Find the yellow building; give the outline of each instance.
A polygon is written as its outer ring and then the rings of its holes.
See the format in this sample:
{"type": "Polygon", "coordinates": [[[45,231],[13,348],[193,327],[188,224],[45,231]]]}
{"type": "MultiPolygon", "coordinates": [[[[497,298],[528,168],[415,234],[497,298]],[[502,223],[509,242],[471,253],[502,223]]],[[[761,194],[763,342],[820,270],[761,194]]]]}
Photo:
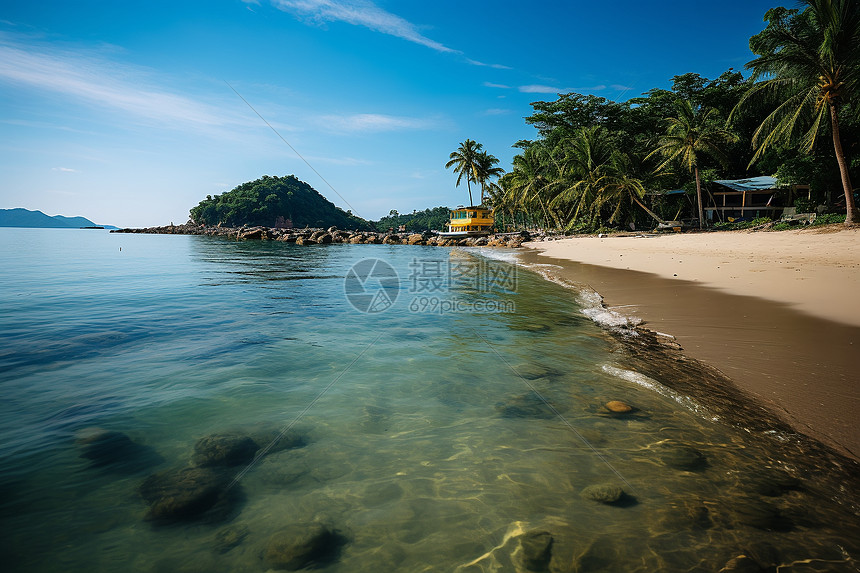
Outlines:
{"type": "Polygon", "coordinates": [[[492,210],[481,206],[469,206],[471,207],[459,208],[451,211],[450,219],[448,225],[448,234],[465,235],[486,235],[492,232],[494,221],[492,210]]]}

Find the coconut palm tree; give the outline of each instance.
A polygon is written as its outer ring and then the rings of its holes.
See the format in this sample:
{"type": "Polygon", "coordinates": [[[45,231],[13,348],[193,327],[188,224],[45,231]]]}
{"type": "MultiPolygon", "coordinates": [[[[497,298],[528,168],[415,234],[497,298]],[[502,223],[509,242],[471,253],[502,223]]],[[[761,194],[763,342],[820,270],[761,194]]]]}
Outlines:
{"type": "Polygon", "coordinates": [[[475,172],[476,174],[475,181],[481,185],[481,204],[483,204],[485,193],[495,185],[491,180],[493,178],[498,178],[504,175],[504,170],[497,166],[499,160],[495,156],[484,151],[480,151],[477,155],[475,172]]]}
{"type": "Polygon", "coordinates": [[[690,101],[685,99],[677,99],[675,103],[677,117],[668,117],[666,134],[660,137],[658,148],[647,157],[661,153],[666,159],[656,169],[661,172],[678,159],[691,172],[695,172],[699,222],[699,227],[703,228],[704,214],[699,169],[701,153],[709,155],[725,166],[727,158],[721,148],[721,144],[736,141],[738,137],[726,129],[718,120],[718,111],[713,108],[703,110],[695,109],[690,101]]]}
{"type": "Polygon", "coordinates": [[[811,152],[818,136],[829,122],[846,202],[846,225],[860,222],[840,135],[839,109],[847,103],[856,101],[860,87],[860,4],[855,0],[802,0],[803,10],[772,9],[766,13],[767,27],[750,40],[750,48],[757,57],[745,65],[753,71],[753,79],[765,79],[752,87],[737,106],[742,105],[757,95],[767,94],[778,98],[778,105],[754,133],[753,144],[756,152],[751,163],[756,161],[767,148],[774,144],[786,143],[799,136],[802,152],[811,152]]]}
{"type": "Polygon", "coordinates": [[[449,168],[454,167],[454,172],[458,174],[456,184],[458,187],[465,176],[470,199],[470,206],[474,205],[472,198],[471,189],[470,185],[472,181],[478,182],[478,167],[479,156],[483,147],[480,143],[468,139],[461,143],[458,149],[450,154],[449,160],[444,167],[449,168]]]}
{"type": "Polygon", "coordinates": [[[505,192],[508,204],[515,205],[529,216],[538,211],[543,215],[545,228],[558,227],[559,223],[557,216],[548,208],[549,196],[555,176],[550,170],[547,152],[541,144],[532,144],[521,154],[516,155],[513,159],[513,169],[501,178],[500,183],[505,192]]]}

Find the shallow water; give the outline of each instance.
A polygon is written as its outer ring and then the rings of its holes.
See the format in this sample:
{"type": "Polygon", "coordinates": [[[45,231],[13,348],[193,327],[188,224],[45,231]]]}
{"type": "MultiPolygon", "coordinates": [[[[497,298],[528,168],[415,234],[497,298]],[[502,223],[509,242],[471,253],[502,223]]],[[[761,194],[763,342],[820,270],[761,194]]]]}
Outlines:
{"type": "Polygon", "coordinates": [[[520,539],[527,530],[551,532],[551,571],[716,571],[741,553],[779,571],[855,571],[860,544],[860,522],[852,507],[857,481],[831,479],[841,468],[815,466],[802,452],[718,418],[706,406],[635,371],[620,339],[585,317],[581,294],[476,252],[410,246],[334,245],[312,247],[187,236],[119,235],[96,231],[1,229],[3,274],[0,278],[0,459],[0,540],[6,571],[267,571],[266,549],[273,535],[288,526],[318,521],[338,530],[341,542],[312,565],[323,571],[523,571],[520,539]],[[209,434],[239,433],[259,439],[286,428],[307,438],[305,446],[279,450],[227,470],[236,479],[224,508],[170,523],[149,520],[140,487],[150,474],[191,465],[196,441],[209,434]],[[386,261],[399,275],[395,305],[380,313],[359,313],[344,292],[344,278],[355,263],[368,257],[386,261]],[[81,430],[93,426],[124,433],[136,444],[115,459],[82,457],[81,430]],[[580,495],[584,488],[604,483],[623,488],[626,496],[609,506],[580,495]],[[613,399],[636,406],[633,413],[613,416],[603,405],[613,399]],[[475,307],[476,300],[509,311],[491,312],[475,307]],[[217,541],[232,532],[235,545],[217,541]]]}

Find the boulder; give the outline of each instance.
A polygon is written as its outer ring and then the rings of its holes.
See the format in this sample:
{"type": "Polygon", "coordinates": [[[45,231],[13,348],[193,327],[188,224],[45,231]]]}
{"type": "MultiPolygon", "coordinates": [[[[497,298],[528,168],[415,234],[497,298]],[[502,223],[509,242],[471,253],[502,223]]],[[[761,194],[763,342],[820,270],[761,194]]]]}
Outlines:
{"type": "Polygon", "coordinates": [[[90,427],[79,431],[76,435],[76,443],[81,450],[80,457],[91,460],[94,465],[106,465],[127,458],[135,449],[136,444],[125,434],[121,432],[95,427],[90,427]]]}
{"type": "Polygon", "coordinates": [[[271,537],[267,545],[264,558],[266,566],[275,569],[298,570],[317,563],[323,563],[335,560],[340,544],[339,535],[329,527],[320,523],[308,523],[289,526],[271,537]]]}
{"type": "Polygon", "coordinates": [[[613,400],[606,403],[605,405],[606,409],[613,413],[620,414],[633,412],[634,408],[633,407],[623,402],[617,400],[613,400]]]}
{"type": "Polygon", "coordinates": [[[547,571],[552,557],[552,550],[553,538],[550,532],[539,530],[531,530],[523,535],[520,540],[520,544],[522,552],[522,562],[524,567],[530,571],[547,571]]]}
{"type": "Polygon", "coordinates": [[[413,234],[408,236],[407,243],[410,245],[417,245],[424,244],[424,239],[422,235],[418,234],[413,234]]]}
{"type": "Polygon", "coordinates": [[[220,502],[226,499],[226,492],[230,479],[225,473],[208,468],[184,468],[179,470],[169,470],[150,475],[140,486],[139,491],[144,500],[149,504],[149,511],[145,519],[164,521],[177,521],[197,518],[220,502]]]}
{"type": "Polygon", "coordinates": [[[583,498],[609,505],[618,503],[624,499],[626,494],[621,487],[611,484],[590,485],[583,489],[580,494],[583,498]]]}
{"type": "Polygon", "coordinates": [[[349,239],[349,243],[354,244],[358,244],[362,243],[365,239],[364,235],[360,234],[354,234],[356,235],[352,235],[349,239]]]}
{"type": "Polygon", "coordinates": [[[217,553],[226,553],[243,542],[249,531],[248,526],[243,524],[228,525],[216,532],[213,543],[214,549],[217,553]]]}
{"type": "Polygon", "coordinates": [[[195,465],[203,467],[223,466],[228,467],[245,464],[251,461],[260,447],[251,437],[233,434],[212,434],[199,439],[195,444],[192,460],[195,465]]]}
{"type": "Polygon", "coordinates": [[[667,445],[663,447],[659,457],[664,464],[675,469],[686,471],[699,471],[704,469],[708,466],[706,457],[698,450],[690,446],[683,446],[667,445]]]}
{"type": "Polygon", "coordinates": [[[332,234],[336,233],[338,231],[337,227],[333,226],[332,226],[327,229],[327,233],[332,234]]]}
{"type": "Polygon", "coordinates": [[[324,233],[324,234],[318,236],[316,239],[319,244],[331,244],[333,241],[333,237],[332,235],[328,233],[324,233]]]}
{"type": "Polygon", "coordinates": [[[388,244],[397,245],[402,244],[402,241],[398,235],[387,235],[382,239],[382,244],[388,244]]]}

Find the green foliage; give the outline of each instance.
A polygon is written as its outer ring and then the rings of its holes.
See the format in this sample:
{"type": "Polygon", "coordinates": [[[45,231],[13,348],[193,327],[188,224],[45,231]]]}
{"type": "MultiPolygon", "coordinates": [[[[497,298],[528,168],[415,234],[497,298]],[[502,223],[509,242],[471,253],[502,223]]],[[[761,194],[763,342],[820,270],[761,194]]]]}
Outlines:
{"type": "Polygon", "coordinates": [[[402,225],[407,231],[419,233],[432,230],[445,230],[445,224],[449,221],[450,211],[447,207],[440,207],[431,209],[427,209],[423,211],[417,211],[411,214],[400,214],[396,211],[392,210],[388,215],[373,223],[375,230],[382,232],[392,229],[396,230],[402,225]]]}
{"type": "Polygon", "coordinates": [[[282,177],[268,175],[254,181],[244,183],[221,195],[209,196],[190,210],[191,221],[207,225],[242,226],[281,226],[289,222],[295,227],[324,227],[335,226],[342,229],[370,229],[368,222],[338,208],[306,183],[299,180],[293,175],[282,177]]]}
{"type": "Polygon", "coordinates": [[[839,223],[844,223],[846,218],[846,214],[831,213],[818,216],[816,218],[811,225],[814,226],[825,225],[839,223]]]}
{"type": "Polygon", "coordinates": [[[755,228],[772,222],[772,219],[765,217],[759,217],[749,221],[723,222],[714,223],[714,229],[719,230],[737,230],[755,228]]]}
{"type": "Polygon", "coordinates": [[[797,213],[809,213],[814,212],[816,206],[815,202],[811,200],[804,197],[797,197],[794,202],[797,213]]]}

